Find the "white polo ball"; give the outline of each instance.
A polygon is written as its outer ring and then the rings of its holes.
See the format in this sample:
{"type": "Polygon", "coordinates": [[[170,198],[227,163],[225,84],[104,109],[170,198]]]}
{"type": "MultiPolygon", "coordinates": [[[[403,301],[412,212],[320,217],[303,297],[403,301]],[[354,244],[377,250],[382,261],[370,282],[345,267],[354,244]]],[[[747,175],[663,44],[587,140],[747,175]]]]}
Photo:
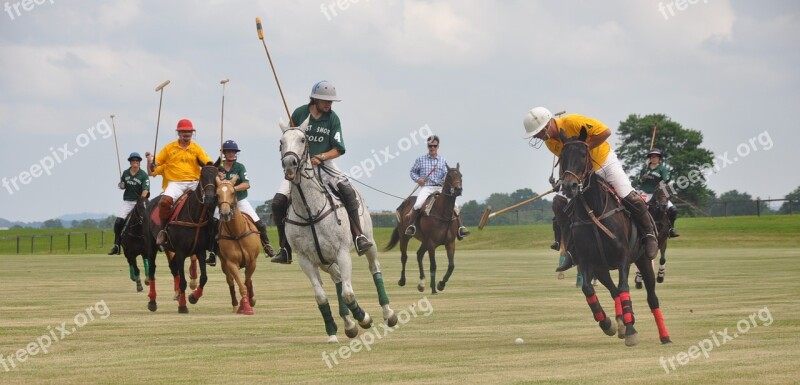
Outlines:
{"type": "Polygon", "coordinates": [[[515,344],[517,345],[521,345],[525,342],[524,341],[523,339],[518,337],[517,339],[516,337],[515,344]]]}

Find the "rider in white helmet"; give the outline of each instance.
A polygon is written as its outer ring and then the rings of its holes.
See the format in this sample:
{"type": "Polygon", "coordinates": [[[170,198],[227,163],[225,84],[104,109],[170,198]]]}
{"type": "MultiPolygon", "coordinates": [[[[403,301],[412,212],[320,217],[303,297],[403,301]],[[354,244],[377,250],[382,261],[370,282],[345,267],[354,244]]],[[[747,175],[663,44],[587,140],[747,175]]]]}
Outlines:
{"type": "MultiPolygon", "coordinates": [[[[629,179],[615,153],[607,141],[611,134],[611,130],[598,120],[575,114],[570,114],[556,119],[548,109],[541,107],[536,107],[529,111],[524,120],[524,125],[526,132],[525,138],[544,142],[548,149],[556,155],[560,156],[563,145],[560,138],[559,132],[563,130],[567,138],[579,136],[581,129],[586,129],[588,136],[586,140],[590,150],[594,171],[613,187],[619,196],[624,199],[633,219],[644,232],[645,253],[651,260],[655,257],[657,250],[657,241],[652,219],[647,209],[645,202],[633,188],[629,179]]],[[[566,197],[560,194],[554,198],[553,208],[556,219],[562,231],[562,238],[565,244],[569,245],[569,217],[562,211],[567,202],[566,197]]],[[[566,257],[564,262],[555,270],[560,272],[568,269],[574,265],[570,253],[565,253],[566,257]]],[[[533,147],[538,147],[536,142],[533,147]]],[[[555,185],[555,181],[550,182],[555,185]]]]}
{"type": "MultiPolygon", "coordinates": [[[[359,213],[359,200],[347,177],[338,168],[333,160],[344,154],[345,149],[339,117],[332,109],[332,102],[341,101],[337,97],[335,86],[330,82],[322,80],[313,85],[309,103],[299,107],[291,115],[292,125],[298,125],[308,118],[309,122],[306,132],[312,164],[316,169],[321,165],[325,165],[318,171],[324,184],[335,186],[340,193],[349,218],[351,231],[358,255],[363,255],[374,244],[362,232],[359,213]]],[[[291,189],[291,181],[283,180],[272,201],[272,215],[278,231],[281,250],[270,262],[287,264],[291,262],[291,248],[286,240],[284,223],[289,205],[289,197],[291,189]]]]}

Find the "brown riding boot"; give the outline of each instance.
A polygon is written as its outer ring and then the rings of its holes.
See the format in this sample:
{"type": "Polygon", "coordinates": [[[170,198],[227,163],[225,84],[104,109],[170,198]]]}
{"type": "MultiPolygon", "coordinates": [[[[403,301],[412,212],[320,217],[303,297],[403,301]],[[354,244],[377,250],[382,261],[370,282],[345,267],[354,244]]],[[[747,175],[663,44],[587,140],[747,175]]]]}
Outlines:
{"type": "Polygon", "coordinates": [[[636,191],[632,191],[629,195],[624,198],[626,203],[631,212],[632,219],[634,219],[645,234],[644,240],[645,252],[649,259],[654,259],[658,250],[658,245],[652,218],[649,213],[646,205],[644,201],[636,191]]]}
{"type": "Polygon", "coordinates": [[[161,221],[161,228],[157,236],[156,241],[157,245],[164,245],[166,242],[166,227],[170,216],[173,203],[173,198],[169,196],[162,195],[158,206],[159,214],[159,218],[161,221]]]}

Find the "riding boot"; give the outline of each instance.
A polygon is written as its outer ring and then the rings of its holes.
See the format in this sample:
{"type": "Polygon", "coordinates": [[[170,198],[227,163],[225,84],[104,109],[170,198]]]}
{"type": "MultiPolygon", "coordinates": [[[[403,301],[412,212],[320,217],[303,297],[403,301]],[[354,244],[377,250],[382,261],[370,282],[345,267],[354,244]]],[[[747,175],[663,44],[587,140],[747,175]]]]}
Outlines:
{"type": "Polygon", "coordinates": [[[121,232],[123,228],[125,220],[123,218],[117,217],[115,221],[113,226],[114,236],[114,245],[110,251],[109,251],[108,255],[117,255],[121,254],[120,241],[121,236],[121,232]]]}
{"type": "Polygon", "coordinates": [[[677,213],[677,208],[673,206],[668,209],[668,216],[670,221],[670,225],[669,236],[671,238],[679,237],[680,235],[674,228],[677,217],[678,211],[677,213]]]}
{"type": "Polygon", "coordinates": [[[266,255],[274,258],[275,254],[274,250],[270,244],[267,233],[266,225],[260,220],[254,223],[259,231],[261,242],[266,255]]]}
{"type": "Polygon", "coordinates": [[[207,232],[208,230],[208,244],[207,251],[209,252],[205,263],[209,266],[216,266],[216,252],[218,251],[217,234],[219,227],[219,220],[218,220],[212,216],[209,220],[207,225],[208,227],[207,232]]]}
{"type": "Polygon", "coordinates": [[[553,217],[552,221],[552,225],[554,236],[554,241],[550,246],[550,248],[557,251],[560,250],[561,230],[555,217],[553,217]]]}
{"type": "Polygon", "coordinates": [[[457,238],[459,241],[465,239],[463,238],[467,236],[471,233],[470,232],[463,224],[462,219],[461,221],[461,216],[457,214],[456,216],[458,221],[458,225],[459,225],[457,232],[457,238]]]}
{"type": "Polygon", "coordinates": [[[161,222],[161,227],[156,240],[157,245],[164,245],[166,242],[166,228],[171,212],[173,202],[173,198],[163,194],[158,204],[159,218],[161,222]]]}
{"type": "Polygon", "coordinates": [[[285,221],[289,204],[289,200],[287,196],[279,193],[276,193],[272,201],[271,207],[272,213],[272,219],[277,229],[279,240],[279,245],[281,248],[277,255],[271,258],[269,262],[285,264],[291,264],[292,260],[291,248],[287,240],[285,232],[285,221]]]}
{"type": "Polygon", "coordinates": [[[341,182],[336,185],[340,193],[350,221],[351,234],[353,238],[356,248],[356,253],[360,256],[366,253],[373,245],[373,244],[363,233],[360,222],[359,207],[359,201],[354,189],[352,187],[348,182],[341,182]]]}
{"type": "Polygon", "coordinates": [[[644,201],[636,191],[633,191],[624,198],[624,199],[631,212],[632,219],[637,222],[637,223],[644,233],[645,251],[647,257],[651,260],[655,258],[658,249],[657,238],[655,234],[655,230],[652,218],[649,213],[646,205],[644,201]]]}
{"type": "Polygon", "coordinates": [[[405,231],[405,235],[410,236],[414,236],[416,232],[416,222],[419,215],[421,209],[416,209],[412,208],[412,209],[408,216],[409,216],[409,224],[406,229],[405,231]]]}
{"type": "Polygon", "coordinates": [[[564,212],[564,208],[567,206],[568,202],[566,198],[557,194],[554,198],[552,207],[554,214],[554,232],[557,227],[560,231],[556,238],[563,241],[566,252],[563,259],[558,267],[557,266],[556,272],[562,272],[569,269],[575,265],[572,254],[568,250],[570,246],[569,235],[565,229],[569,229],[569,216],[564,212]]]}

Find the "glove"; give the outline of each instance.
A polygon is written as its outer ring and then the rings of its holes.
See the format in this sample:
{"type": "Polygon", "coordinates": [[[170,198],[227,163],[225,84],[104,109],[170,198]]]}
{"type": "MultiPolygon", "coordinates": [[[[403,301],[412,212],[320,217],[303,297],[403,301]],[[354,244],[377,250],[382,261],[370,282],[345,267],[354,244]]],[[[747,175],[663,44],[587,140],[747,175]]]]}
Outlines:
{"type": "Polygon", "coordinates": [[[123,182],[119,182],[118,184],[118,188],[121,189],[123,189],[124,191],[125,187],[125,183],[123,182]]]}

